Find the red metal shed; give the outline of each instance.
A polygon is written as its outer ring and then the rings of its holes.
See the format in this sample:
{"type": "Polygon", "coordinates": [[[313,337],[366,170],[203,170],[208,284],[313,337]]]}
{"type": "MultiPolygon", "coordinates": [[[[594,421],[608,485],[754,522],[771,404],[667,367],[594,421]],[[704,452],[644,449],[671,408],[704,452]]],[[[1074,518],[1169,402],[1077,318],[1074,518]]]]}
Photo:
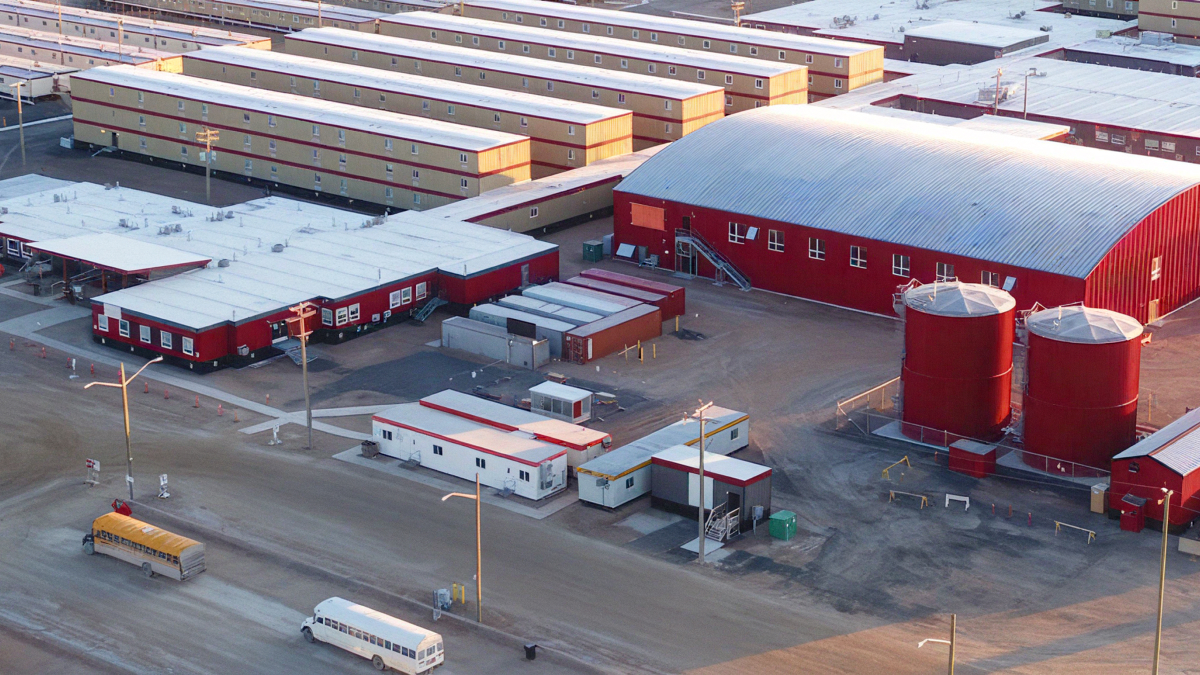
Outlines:
{"type": "Polygon", "coordinates": [[[566,334],[566,348],[571,361],[577,363],[586,363],[613,353],[646,340],[661,336],[662,332],[662,322],[660,309],[651,305],[641,304],[615,313],[597,321],[580,326],[566,334]]]}
{"type": "Polygon", "coordinates": [[[1163,488],[1174,491],[1169,516],[1172,531],[1180,532],[1200,515],[1200,409],[1191,411],[1113,458],[1109,494],[1110,512],[1122,510],[1122,500],[1126,494],[1145,499],[1144,517],[1161,523],[1163,512],[1163,488]]]}
{"type": "Polygon", "coordinates": [[[580,276],[665,295],[668,299],[664,306],[660,306],[665,321],[686,313],[685,298],[685,291],[683,287],[602,269],[593,268],[581,271],[580,276]]]}

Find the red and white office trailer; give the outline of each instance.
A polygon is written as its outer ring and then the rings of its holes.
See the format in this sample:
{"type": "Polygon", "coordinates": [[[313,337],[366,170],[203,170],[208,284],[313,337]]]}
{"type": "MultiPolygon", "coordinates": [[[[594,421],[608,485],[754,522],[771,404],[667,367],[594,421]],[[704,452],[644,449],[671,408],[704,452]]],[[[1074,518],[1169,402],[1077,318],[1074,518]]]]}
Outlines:
{"type": "Polygon", "coordinates": [[[534,500],[539,500],[566,489],[568,448],[538,439],[528,432],[517,430],[510,431],[416,402],[398,405],[376,414],[372,421],[373,434],[383,455],[410,462],[472,482],[477,475],[482,485],[534,500]]]}

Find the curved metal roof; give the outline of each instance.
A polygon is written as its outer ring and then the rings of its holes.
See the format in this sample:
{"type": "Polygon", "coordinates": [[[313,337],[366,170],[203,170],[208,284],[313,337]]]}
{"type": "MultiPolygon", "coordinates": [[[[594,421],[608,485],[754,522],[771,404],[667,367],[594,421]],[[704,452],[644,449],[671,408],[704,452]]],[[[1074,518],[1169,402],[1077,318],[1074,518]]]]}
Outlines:
{"type": "Polygon", "coordinates": [[[1111,310],[1078,306],[1070,306],[1042,310],[1031,315],[1025,321],[1030,332],[1049,339],[1082,344],[1099,344],[1123,342],[1141,337],[1144,330],[1143,325],[1131,317],[1111,310]]]}
{"type": "Polygon", "coordinates": [[[621,192],[827,230],[849,235],[1084,279],[1120,239],[1157,208],[1189,188],[1200,185],[1200,168],[1185,163],[806,105],[778,105],[735,114],[692,132],[645,162],[616,187],[621,192]]]}
{"type": "Polygon", "coordinates": [[[930,314],[952,317],[980,317],[997,315],[1012,311],[1016,305],[1015,299],[1005,291],[985,285],[953,281],[951,282],[938,282],[914,287],[904,292],[903,301],[907,307],[930,314]]]}

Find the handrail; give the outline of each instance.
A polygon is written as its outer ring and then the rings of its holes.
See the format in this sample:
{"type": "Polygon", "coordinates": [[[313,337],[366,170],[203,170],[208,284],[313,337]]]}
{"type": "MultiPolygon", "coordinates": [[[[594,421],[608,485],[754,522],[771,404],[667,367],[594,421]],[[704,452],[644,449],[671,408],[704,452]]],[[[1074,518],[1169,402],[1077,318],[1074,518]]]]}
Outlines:
{"type": "Polygon", "coordinates": [[[748,290],[751,286],[750,279],[735,266],[731,261],[712,246],[704,237],[694,230],[678,228],[675,233],[677,239],[681,238],[690,239],[695,244],[697,249],[717,267],[726,274],[743,290],[748,290]]]}

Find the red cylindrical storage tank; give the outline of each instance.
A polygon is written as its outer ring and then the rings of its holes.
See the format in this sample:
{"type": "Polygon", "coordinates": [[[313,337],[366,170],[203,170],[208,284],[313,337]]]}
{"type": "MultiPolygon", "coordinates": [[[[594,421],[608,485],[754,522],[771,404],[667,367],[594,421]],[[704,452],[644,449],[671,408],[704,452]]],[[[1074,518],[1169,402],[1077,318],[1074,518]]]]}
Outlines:
{"type": "MultiPolygon", "coordinates": [[[[1012,359],[1015,300],[1005,291],[988,286],[954,281],[917,286],[904,292],[905,320],[905,353],[902,372],[903,399],[902,416],[904,433],[915,438],[922,430],[908,425],[916,425],[949,432],[948,444],[958,436],[988,441],[999,439],[1010,418],[1012,359]]],[[[922,437],[930,439],[930,432],[925,430],[922,437]]]]}
{"type": "MultiPolygon", "coordinates": [[[[1028,336],[1027,381],[1024,408],[1023,440],[1026,451],[1107,470],[1114,455],[1135,443],[1142,325],[1131,317],[1104,309],[1071,306],[1043,310],[1030,315],[1027,320],[1028,336]]],[[[1027,463],[1044,469],[1045,459],[1026,454],[1027,463]]]]}

